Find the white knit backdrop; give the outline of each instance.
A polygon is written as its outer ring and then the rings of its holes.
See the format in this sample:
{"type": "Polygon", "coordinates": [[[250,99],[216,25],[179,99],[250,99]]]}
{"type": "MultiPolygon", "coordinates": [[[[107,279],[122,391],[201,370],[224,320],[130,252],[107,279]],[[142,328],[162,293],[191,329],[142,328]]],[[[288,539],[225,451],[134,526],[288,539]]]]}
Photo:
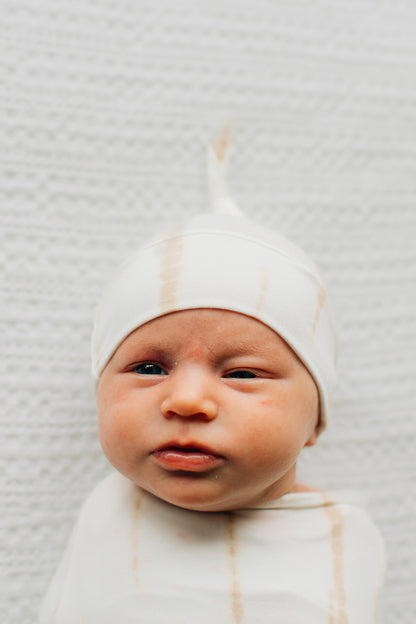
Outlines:
{"type": "Polygon", "coordinates": [[[334,420],[316,448],[308,451],[300,469],[304,479],[320,487],[362,490],[387,543],[388,569],[383,608],[385,624],[416,623],[415,377],[416,357],[415,297],[416,255],[416,3],[412,0],[186,0],[0,0],[0,98],[1,296],[1,450],[0,455],[2,579],[0,604],[1,624],[34,624],[39,602],[59,559],[82,500],[108,469],[97,440],[94,402],[89,375],[89,343],[92,307],[108,274],[130,249],[156,228],[201,210],[205,206],[204,146],[227,116],[231,121],[234,148],[229,179],[242,208],[263,223],[278,228],[311,252],[325,273],[338,313],[340,340],[340,380],[334,420]]]}

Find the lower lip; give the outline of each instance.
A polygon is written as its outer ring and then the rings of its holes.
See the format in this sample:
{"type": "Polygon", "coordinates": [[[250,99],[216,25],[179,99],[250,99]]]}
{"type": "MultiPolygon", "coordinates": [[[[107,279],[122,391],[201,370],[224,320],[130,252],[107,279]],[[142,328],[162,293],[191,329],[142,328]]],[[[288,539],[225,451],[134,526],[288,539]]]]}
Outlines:
{"type": "Polygon", "coordinates": [[[194,472],[201,472],[206,471],[215,467],[222,461],[222,457],[217,455],[204,452],[188,451],[188,452],[175,449],[161,449],[163,450],[156,451],[152,454],[155,461],[164,468],[170,470],[180,470],[194,472]]]}

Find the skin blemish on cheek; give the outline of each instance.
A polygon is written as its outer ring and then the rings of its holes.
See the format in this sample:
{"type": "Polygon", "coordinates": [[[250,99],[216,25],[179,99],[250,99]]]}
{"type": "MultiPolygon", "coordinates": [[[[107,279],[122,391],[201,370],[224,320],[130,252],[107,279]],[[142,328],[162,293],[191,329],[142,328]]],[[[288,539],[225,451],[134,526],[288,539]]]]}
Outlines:
{"type": "Polygon", "coordinates": [[[270,399],[263,399],[259,401],[259,405],[272,407],[276,404],[270,399]]]}

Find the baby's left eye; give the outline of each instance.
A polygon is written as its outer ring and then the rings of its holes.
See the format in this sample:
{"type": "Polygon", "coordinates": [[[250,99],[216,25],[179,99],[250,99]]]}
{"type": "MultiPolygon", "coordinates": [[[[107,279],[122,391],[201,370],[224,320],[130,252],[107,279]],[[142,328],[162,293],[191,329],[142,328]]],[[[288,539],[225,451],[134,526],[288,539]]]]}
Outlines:
{"type": "Polygon", "coordinates": [[[246,379],[257,378],[258,375],[252,371],[246,370],[237,370],[226,374],[224,377],[229,378],[246,379]]]}

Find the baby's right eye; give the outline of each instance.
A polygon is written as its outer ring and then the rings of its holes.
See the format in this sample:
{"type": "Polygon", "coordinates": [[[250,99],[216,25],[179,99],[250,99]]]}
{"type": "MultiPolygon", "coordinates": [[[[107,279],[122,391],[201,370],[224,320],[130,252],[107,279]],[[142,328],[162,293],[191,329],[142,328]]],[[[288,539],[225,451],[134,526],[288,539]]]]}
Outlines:
{"type": "Polygon", "coordinates": [[[132,371],[138,374],[143,375],[167,375],[167,373],[160,365],[149,362],[144,362],[135,365],[132,369],[132,371]]]}

